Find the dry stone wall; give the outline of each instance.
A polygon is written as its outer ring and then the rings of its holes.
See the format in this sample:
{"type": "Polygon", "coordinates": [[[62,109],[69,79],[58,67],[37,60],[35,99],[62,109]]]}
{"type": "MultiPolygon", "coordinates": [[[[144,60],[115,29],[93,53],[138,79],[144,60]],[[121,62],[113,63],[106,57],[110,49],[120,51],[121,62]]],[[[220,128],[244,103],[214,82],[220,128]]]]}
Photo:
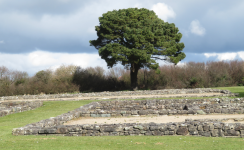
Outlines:
{"type": "Polygon", "coordinates": [[[244,113],[244,99],[237,98],[233,99],[229,98],[216,98],[212,99],[176,99],[154,100],[143,100],[137,101],[139,100],[123,101],[104,101],[93,103],[92,109],[80,112],[82,117],[116,117],[125,116],[158,115],[177,115],[182,114],[180,115],[187,114],[210,114],[214,113],[219,114],[219,113],[226,114],[240,114],[244,113]]]}
{"type": "MultiPolygon", "coordinates": [[[[220,93],[223,95],[217,95],[220,96],[236,96],[236,94],[229,92],[231,91],[225,90],[216,89],[206,88],[198,88],[194,89],[175,89],[155,90],[148,90],[128,91],[108,92],[96,92],[88,93],[68,94],[52,94],[32,95],[28,95],[12,96],[0,97],[0,101],[15,100],[30,100],[28,99],[37,100],[54,99],[59,100],[63,99],[66,100],[68,99],[73,100],[73,98],[78,98],[82,99],[84,97],[91,97],[90,99],[94,99],[92,97],[96,97],[115,96],[127,96],[146,95],[161,95],[180,94],[203,94],[204,97],[206,97],[209,95],[204,95],[204,93],[220,93]]],[[[177,96],[178,97],[183,97],[181,96],[177,96]]],[[[172,97],[176,97],[176,96],[172,96],[172,97]]]]}
{"type": "Polygon", "coordinates": [[[108,136],[131,135],[154,135],[158,136],[165,135],[185,135],[215,137],[244,137],[244,124],[238,123],[225,123],[220,120],[211,120],[207,119],[203,120],[196,120],[186,119],[185,122],[165,123],[158,124],[154,123],[134,123],[112,124],[97,124],[91,125],[87,124],[75,125],[62,125],[66,122],[79,117],[108,117],[112,116],[149,115],[193,114],[197,113],[201,114],[222,113],[224,114],[229,113],[243,113],[244,105],[244,98],[236,98],[232,99],[228,98],[214,98],[210,99],[202,99],[192,100],[188,99],[148,100],[115,101],[103,101],[90,103],[67,113],[35,123],[29,124],[23,127],[13,129],[12,134],[15,135],[51,135],[74,136],[108,136]]]}
{"type": "Polygon", "coordinates": [[[42,101],[30,101],[32,102],[24,101],[18,102],[20,101],[16,102],[0,102],[0,117],[2,117],[10,114],[17,113],[30,110],[40,107],[44,104],[43,103],[42,101]]]}
{"type": "Polygon", "coordinates": [[[119,136],[128,135],[132,136],[136,135],[143,136],[143,135],[148,136],[152,135],[156,136],[169,135],[190,135],[194,136],[217,137],[244,137],[244,124],[232,123],[223,123],[218,121],[210,120],[194,120],[186,119],[185,122],[167,123],[158,124],[154,123],[142,123],[144,124],[136,123],[112,124],[98,124],[90,125],[86,124],[80,125],[67,125],[65,126],[61,125],[53,127],[44,128],[40,128],[22,129],[14,129],[13,132],[14,135],[52,135],[75,136],[119,136]]]}

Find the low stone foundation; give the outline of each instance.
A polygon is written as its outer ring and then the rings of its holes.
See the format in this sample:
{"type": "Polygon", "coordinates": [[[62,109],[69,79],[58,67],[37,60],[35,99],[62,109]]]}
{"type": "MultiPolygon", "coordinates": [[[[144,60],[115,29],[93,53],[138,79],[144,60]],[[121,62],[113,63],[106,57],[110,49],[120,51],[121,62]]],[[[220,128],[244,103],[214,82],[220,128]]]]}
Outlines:
{"type": "Polygon", "coordinates": [[[209,114],[213,113],[220,114],[244,114],[244,99],[237,98],[233,99],[229,98],[214,98],[212,99],[176,99],[154,100],[145,100],[115,101],[106,101],[96,102],[92,103],[92,107],[88,110],[81,111],[81,117],[118,117],[122,116],[155,115],[173,115],[196,114],[209,114]]]}
{"type": "Polygon", "coordinates": [[[17,113],[30,110],[40,107],[43,105],[43,102],[39,101],[30,101],[32,102],[25,101],[19,102],[19,101],[17,102],[0,102],[0,117],[2,117],[10,114],[17,113]]]}
{"type": "MultiPolygon", "coordinates": [[[[120,97],[120,99],[123,99],[123,96],[130,96],[151,95],[156,98],[157,97],[161,95],[183,94],[193,94],[188,97],[194,96],[197,97],[194,94],[203,94],[203,98],[204,97],[209,97],[209,95],[205,94],[204,96],[204,93],[219,93],[222,95],[215,95],[218,96],[237,96],[238,94],[231,93],[230,91],[226,90],[215,89],[207,88],[198,88],[196,89],[175,89],[155,90],[148,90],[128,91],[108,92],[96,92],[88,93],[68,94],[53,94],[33,95],[28,95],[12,96],[0,97],[0,101],[17,100],[47,100],[45,99],[54,100],[81,100],[81,99],[89,97],[89,99],[101,99],[101,97],[120,97]],[[153,95],[158,95],[156,96],[153,95]]],[[[183,97],[181,96],[171,96],[174,97],[183,97]]],[[[212,95],[210,95],[210,96],[214,96],[212,95]]],[[[185,97],[187,96],[182,96],[185,97]]]]}
{"type": "Polygon", "coordinates": [[[137,135],[140,136],[149,136],[154,135],[152,136],[173,135],[190,135],[194,136],[217,137],[244,137],[244,124],[232,123],[224,123],[212,120],[192,120],[188,119],[184,122],[159,124],[153,123],[146,123],[142,124],[138,123],[111,124],[100,124],[90,125],[86,124],[80,125],[67,125],[65,126],[61,125],[53,127],[46,128],[42,128],[34,127],[28,129],[22,128],[17,129],[13,129],[13,135],[51,135],[74,136],[131,136],[137,135]]]}
{"type": "Polygon", "coordinates": [[[186,119],[185,122],[165,123],[158,124],[154,123],[142,123],[144,124],[136,123],[112,124],[98,124],[90,125],[86,124],[78,125],[62,125],[66,122],[79,117],[99,117],[122,116],[130,116],[137,115],[135,116],[156,115],[170,115],[193,114],[210,114],[214,113],[229,114],[235,114],[244,113],[244,98],[236,98],[232,99],[228,98],[213,98],[209,99],[199,99],[195,100],[191,99],[180,99],[146,100],[106,101],[94,102],[83,106],[67,113],[38,122],[27,125],[24,127],[13,129],[12,134],[15,135],[56,135],[79,136],[92,136],[115,135],[155,135],[159,136],[164,135],[187,135],[202,136],[225,137],[244,137],[244,124],[238,123],[223,123],[222,120],[211,120],[207,119],[203,120],[196,120],[186,119]]]}

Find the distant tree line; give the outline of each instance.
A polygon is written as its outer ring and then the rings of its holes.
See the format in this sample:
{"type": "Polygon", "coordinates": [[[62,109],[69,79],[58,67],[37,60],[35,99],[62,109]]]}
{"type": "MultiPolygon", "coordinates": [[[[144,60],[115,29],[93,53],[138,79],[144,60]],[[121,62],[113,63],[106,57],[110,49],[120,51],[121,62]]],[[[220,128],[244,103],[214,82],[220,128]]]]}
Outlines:
{"type": "MultiPolygon", "coordinates": [[[[83,68],[72,65],[64,65],[54,70],[42,70],[38,72],[32,77],[28,76],[27,72],[9,70],[7,67],[1,66],[0,69],[0,96],[5,96],[30,94],[49,94],[64,93],[87,92],[117,91],[122,90],[127,90],[131,89],[130,71],[122,68],[111,68],[107,72],[101,67],[95,67],[83,68]]],[[[138,73],[138,88],[144,90],[190,88],[203,88],[214,87],[237,86],[244,86],[244,61],[236,61],[225,61],[201,63],[190,62],[180,66],[170,65],[164,65],[159,67],[160,73],[158,73],[152,69],[140,69],[138,73]]]]}

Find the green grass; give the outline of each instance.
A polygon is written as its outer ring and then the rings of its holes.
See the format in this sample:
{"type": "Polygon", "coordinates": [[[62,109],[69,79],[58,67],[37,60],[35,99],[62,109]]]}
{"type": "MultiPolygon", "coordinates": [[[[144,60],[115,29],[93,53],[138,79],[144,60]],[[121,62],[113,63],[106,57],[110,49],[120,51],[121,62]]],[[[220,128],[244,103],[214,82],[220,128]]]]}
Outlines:
{"type": "MultiPolygon", "coordinates": [[[[197,149],[244,149],[244,138],[212,138],[202,137],[180,136],[114,136],[92,137],[74,137],[52,136],[13,136],[11,133],[13,128],[16,128],[24,126],[27,124],[37,122],[41,120],[56,116],[74,109],[78,107],[90,103],[96,100],[84,100],[82,101],[52,101],[44,102],[44,106],[33,110],[15,114],[10,115],[0,118],[0,150],[21,149],[65,149],[97,149],[95,150],[104,149],[135,149],[133,150],[153,149],[197,149]]],[[[226,89],[232,92],[237,92],[241,94],[244,90],[243,87],[234,87],[222,88],[219,89],[226,89]]]]}
{"type": "Polygon", "coordinates": [[[239,93],[240,95],[238,96],[243,97],[244,97],[244,86],[236,86],[232,87],[217,87],[216,89],[228,90],[232,92],[233,93],[239,93]]]}

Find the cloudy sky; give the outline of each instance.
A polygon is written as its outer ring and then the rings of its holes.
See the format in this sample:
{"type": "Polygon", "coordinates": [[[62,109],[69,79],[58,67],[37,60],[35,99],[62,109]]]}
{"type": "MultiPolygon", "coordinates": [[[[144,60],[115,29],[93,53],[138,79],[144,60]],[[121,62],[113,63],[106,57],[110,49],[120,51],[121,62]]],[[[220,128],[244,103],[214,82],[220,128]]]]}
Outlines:
{"type": "Polygon", "coordinates": [[[244,0],[238,0],[231,1],[227,0],[133,0],[125,0],[121,1],[107,0],[91,0],[87,1],[81,0],[4,0],[0,0],[0,66],[4,66],[14,70],[27,71],[31,76],[42,69],[55,68],[63,64],[72,64],[84,67],[95,66],[100,66],[106,68],[106,63],[98,55],[97,50],[89,45],[89,41],[97,38],[94,26],[99,25],[98,17],[109,11],[134,7],[154,10],[159,17],[165,21],[176,24],[183,36],[181,41],[185,43],[185,47],[183,51],[186,53],[186,58],[181,62],[187,62],[191,61],[200,62],[226,60],[244,60],[244,34],[243,30],[244,20],[244,0]]]}

